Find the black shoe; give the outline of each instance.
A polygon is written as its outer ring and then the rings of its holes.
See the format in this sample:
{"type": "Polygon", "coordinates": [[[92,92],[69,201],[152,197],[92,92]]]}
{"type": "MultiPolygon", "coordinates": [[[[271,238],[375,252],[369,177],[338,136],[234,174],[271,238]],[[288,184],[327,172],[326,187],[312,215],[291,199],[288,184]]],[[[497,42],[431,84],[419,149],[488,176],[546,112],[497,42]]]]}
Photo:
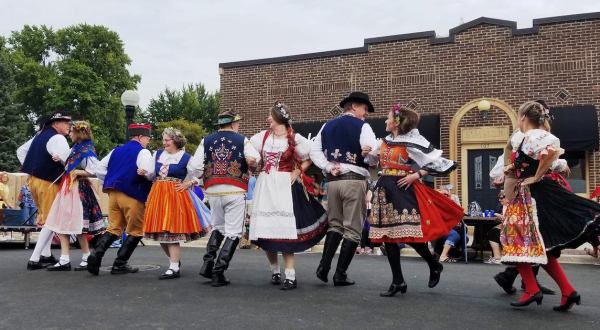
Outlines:
{"type": "Polygon", "coordinates": [[[86,271],[88,268],[87,264],[84,266],[79,265],[73,268],[74,271],[86,271]]]}
{"type": "Polygon", "coordinates": [[[69,262],[65,264],[60,264],[60,263],[46,267],[46,270],[49,271],[71,271],[71,263],[69,262]]]}
{"type": "Polygon", "coordinates": [[[40,262],[33,261],[29,260],[27,264],[27,270],[34,270],[43,269],[47,267],[47,264],[44,264],[40,262]]]}
{"type": "Polygon", "coordinates": [[[281,274],[279,273],[275,273],[277,274],[272,274],[271,283],[271,284],[276,285],[280,285],[282,283],[281,280],[281,274]]]}
{"type": "Polygon", "coordinates": [[[52,255],[48,256],[50,257],[42,256],[40,256],[39,262],[43,264],[52,265],[56,264],[59,261],[52,255]]]}
{"type": "Polygon", "coordinates": [[[334,286],[348,286],[356,284],[354,281],[348,278],[346,272],[354,256],[356,248],[359,243],[344,239],[341,246],[340,253],[338,258],[338,262],[335,273],[333,277],[334,286]]]}
{"type": "Polygon", "coordinates": [[[297,287],[297,280],[295,280],[285,279],[282,286],[280,290],[284,290],[284,291],[296,289],[297,287]]]}
{"type": "Polygon", "coordinates": [[[87,269],[88,272],[94,275],[98,275],[102,260],[105,253],[112,244],[115,241],[120,237],[109,232],[106,232],[98,238],[94,247],[87,259],[88,264],[87,269]]]}
{"type": "Polygon", "coordinates": [[[574,290],[572,294],[567,297],[567,299],[565,303],[558,306],[553,307],[554,312],[555,311],[567,311],[571,309],[574,304],[579,305],[581,304],[581,296],[575,291],[574,290]]]}
{"type": "Polygon", "coordinates": [[[179,278],[180,276],[180,271],[175,271],[171,269],[168,269],[165,273],[159,276],[159,280],[172,279],[179,278]]]}
{"type": "Polygon", "coordinates": [[[441,263],[437,262],[438,264],[437,268],[434,270],[430,271],[430,276],[429,280],[428,285],[429,288],[433,288],[438,285],[438,284],[440,280],[441,274],[443,270],[443,266],[441,263]]]}
{"type": "Polygon", "coordinates": [[[115,260],[115,262],[113,265],[110,273],[114,275],[128,274],[133,273],[137,273],[140,269],[136,267],[131,267],[126,261],[123,265],[123,263],[117,263],[118,260],[115,260]]]}
{"type": "Polygon", "coordinates": [[[220,273],[213,273],[212,276],[212,281],[211,285],[214,287],[220,287],[225,286],[230,284],[230,281],[225,277],[223,273],[219,272],[220,273]]]}
{"type": "Polygon", "coordinates": [[[329,231],[326,236],[323,250],[321,259],[318,267],[316,273],[317,278],[326,283],[328,282],[328,275],[331,265],[332,260],[337,250],[338,246],[342,239],[342,235],[338,233],[333,231],[329,231]]]}
{"type": "Polygon", "coordinates": [[[224,238],[224,236],[217,230],[213,230],[207,243],[206,252],[203,258],[204,262],[199,273],[200,276],[211,279],[212,277],[212,272],[217,254],[217,252],[224,238]]]}
{"type": "Polygon", "coordinates": [[[236,248],[239,243],[239,238],[227,238],[224,242],[218,257],[213,268],[212,273],[212,287],[218,287],[226,285],[230,283],[223,274],[228,268],[230,262],[235,252],[236,248]]]}
{"type": "Polygon", "coordinates": [[[554,295],[556,294],[554,290],[550,289],[539,284],[539,282],[538,281],[538,286],[543,294],[546,295],[554,295]]]}
{"type": "Polygon", "coordinates": [[[393,297],[396,293],[401,292],[402,294],[406,293],[407,289],[407,284],[404,282],[400,284],[396,284],[392,283],[389,288],[387,292],[380,293],[381,298],[382,297],[393,297]]]}
{"type": "Polygon", "coordinates": [[[527,306],[533,302],[536,301],[537,305],[541,305],[543,299],[543,295],[541,291],[538,291],[537,293],[533,295],[528,299],[524,301],[515,301],[510,303],[511,306],[516,307],[523,307],[527,306]]]}
{"type": "Polygon", "coordinates": [[[509,281],[504,274],[505,273],[499,273],[494,276],[494,279],[499,286],[508,294],[511,295],[515,293],[516,293],[517,289],[512,285],[514,281],[509,281]]]}
{"type": "Polygon", "coordinates": [[[139,269],[128,265],[128,261],[139,243],[143,237],[133,236],[129,235],[122,244],[121,248],[117,252],[117,257],[114,262],[111,270],[111,274],[121,274],[138,273],[139,269]]]}

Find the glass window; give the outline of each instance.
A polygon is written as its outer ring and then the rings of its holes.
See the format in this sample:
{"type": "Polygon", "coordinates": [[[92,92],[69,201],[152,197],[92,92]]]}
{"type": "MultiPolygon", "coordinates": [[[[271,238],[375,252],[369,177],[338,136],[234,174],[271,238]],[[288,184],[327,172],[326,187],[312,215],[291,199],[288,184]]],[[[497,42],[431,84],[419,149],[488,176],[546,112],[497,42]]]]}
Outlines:
{"type": "Polygon", "coordinates": [[[585,171],[586,167],[586,159],[584,151],[577,151],[573,152],[566,152],[560,157],[566,160],[571,171],[570,175],[566,177],[574,193],[586,193],[586,175],[585,171]]]}

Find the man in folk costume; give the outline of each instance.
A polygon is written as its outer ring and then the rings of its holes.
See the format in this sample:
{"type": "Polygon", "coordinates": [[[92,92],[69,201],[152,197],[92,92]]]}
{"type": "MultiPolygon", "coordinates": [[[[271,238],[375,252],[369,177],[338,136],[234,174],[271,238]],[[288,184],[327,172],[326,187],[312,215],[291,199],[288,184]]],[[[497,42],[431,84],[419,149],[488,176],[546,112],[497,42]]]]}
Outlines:
{"type": "Polygon", "coordinates": [[[88,258],[88,272],[98,276],[103,256],[112,243],[121,237],[122,233],[126,232],[127,236],[118,252],[111,270],[111,274],[120,274],[135,273],[139,269],[128,266],[128,261],[143,236],[143,220],[146,200],[150,191],[152,184],[149,177],[154,171],[154,161],[150,151],[146,147],[150,141],[151,131],[151,126],[147,124],[131,124],[128,128],[129,142],[114,149],[105,157],[101,160],[97,170],[97,176],[104,181],[103,190],[109,197],[109,225],[106,232],[99,238],[93,251],[88,258]]]}
{"type": "MultiPolygon", "coordinates": [[[[71,130],[71,117],[61,113],[55,113],[44,123],[40,131],[31,139],[17,149],[17,156],[22,165],[22,172],[29,174],[28,184],[30,188],[33,200],[38,207],[38,214],[36,222],[38,226],[43,226],[59,188],[58,180],[64,172],[64,164],[70,153],[70,147],[65,137],[71,130]]],[[[51,254],[50,248],[51,240],[41,240],[49,243],[41,250],[41,254],[33,255],[28,263],[27,269],[31,270],[43,268],[48,265],[56,263],[55,259],[51,254]]],[[[53,235],[50,230],[44,231],[43,235],[53,235]]]]}
{"type": "Polygon", "coordinates": [[[354,281],[348,279],[346,272],[351,262],[361,238],[362,223],[366,213],[366,203],[367,179],[369,175],[368,164],[363,156],[363,149],[368,150],[374,149],[377,143],[375,135],[369,124],[364,121],[368,112],[375,112],[367,94],[360,92],[352,92],[349,96],[343,99],[339,104],[344,110],[343,114],[325,124],[315,138],[312,144],[310,156],[313,162],[327,173],[328,190],[327,194],[329,230],[326,237],[323,253],[316,274],[320,280],[327,282],[332,260],[341,241],[342,243],[339,258],[333,281],[335,286],[342,286],[353,285],[354,281]]]}
{"type": "Polygon", "coordinates": [[[206,253],[203,258],[204,262],[201,268],[200,275],[212,279],[212,286],[218,287],[230,284],[224,274],[228,267],[242,234],[245,216],[245,203],[249,177],[249,167],[255,167],[260,158],[259,153],[253,148],[248,139],[238,132],[240,125],[241,116],[232,111],[226,111],[219,114],[217,123],[219,130],[203,139],[194,155],[193,166],[203,171],[205,193],[209,200],[211,211],[211,219],[214,227],[207,244],[206,253]],[[221,251],[216,257],[220,247],[221,251]]]}

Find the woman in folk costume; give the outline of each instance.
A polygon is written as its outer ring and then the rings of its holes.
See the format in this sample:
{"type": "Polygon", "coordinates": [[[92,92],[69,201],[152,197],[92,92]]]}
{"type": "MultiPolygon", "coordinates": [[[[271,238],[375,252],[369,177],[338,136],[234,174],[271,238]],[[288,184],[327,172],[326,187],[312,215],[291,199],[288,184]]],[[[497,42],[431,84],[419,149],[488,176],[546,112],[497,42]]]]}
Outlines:
{"type": "Polygon", "coordinates": [[[73,270],[82,271],[87,269],[87,258],[90,253],[89,246],[86,235],[94,235],[101,234],[106,228],[96,194],[88,177],[94,176],[98,161],[92,139],[92,133],[90,123],[83,121],[75,121],[71,130],[70,137],[74,144],[65,165],[65,171],[61,179],[60,189],[48,214],[44,227],[60,235],[61,249],[61,255],[59,261],[54,265],[46,268],[50,271],[71,271],[71,266],[69,253],[70,245],[69,236],[73,234],[77,235],[82,252],[82,262],[73,270]]]}
{"type": "MultiPolygon", "coordinates": [[[[155,164],[155,178],[146,205],[144,216],[144,237],[159,242],[170,261],[169,267],[165,273],[160,275],[159,279],[172,279],[180,277],[180,243],[199,239],[208,231],[209,221],[207,214],[206,207],[191,189],[194,183],[193,179],[196,173],[191,163],[192,156],[183,149],[186,143],[186,139],[179,130],[169,127],[162,132],[162,141],[164,149],[159,150],[154,154],[155,164]]],[[[146,175],[145,171],[140,169],[137,174],[146,175]]]]}
{"type": "Polygon", "coordinates": [[[446,175],[456,168],[455,162],[441,157],[442,151],[434,148],[416,129],[419,119],[418,113],[399,105],[394,105],[388,115],[386,122],[386,131],[392,133],[380,142],[375,150],[371,151],[367,157],[378,157],[382,175],[378,181],[374,192],[372,213],[369,218],[370,228],[369,239],[375,243],[384,243],[393,276],[393,280],[387,292],[381,293],[381,296],[388,297],[394,296],[397,292],[405,293],[407,289],[402,273],[400,259],[400,250],[397,243],[408,243],[428,264],[430,271],[428,287],[433,288],[438,284],[444,266],[434,259],[428,248],[427,243],[446,235],[463,218],[463,209],[453,201],[442,194],[424,185],[419,179],[426,175],[446,175]],[[416,172],[410,164],[416,164],[419,168],[416,172]]]}
{"type": "Polygon", "coordinates": [[[501,234],[501,242],[503,246],[502,262],[515,264],[525,284],[525,292],[519,300],[510,304],[516,307],[526,306],[534,302],[541,304],[543,297],[532,270],[532,264],[539,263],[559,286],[562,294],[561,303],[553,309],[559,311],[567,311],[575,304],[580,304],[581,298],[570,283],[557,259],[564,248],[574,248],[591,239],[598,233],[600,221],[597,216],[600,212],[600,204],[578,196],[566,189],[555,177],[550,170],[554,161],[563,153],[559,139],[550,133],[550,116],[547,107],[536,101],[530,101],[521,106],[518,113],[520,129],[525,135],[516,151],[512,153],[511,162],[504,171],[514,170],[516,176],[519,181],[517,195],[509,205],[506,212],[501,234]]]}
{"type": "Polygon", "coordinates": [[[290,112],[286,105],[277,101],[271,109],[268,117],[269,129],[254,135],[250,140],[254,148],[261,152],[262,159],[260,173],[256,183],[250,222],[249,238],[266,251],[272,273],[272,284],[277,285],[282,284],[277,253],[282,252],[285,263],[285,281],[280,289],[284,290],[296,289],[294,253],[303,251],[317,244],[326,235],[327,225],[327,217],[324,209],[316,199],[308,194],[302,180],[301,174],[311,163],[309,159],[310,142],[299,134],[294,134],[290,124],[290,112]]]}

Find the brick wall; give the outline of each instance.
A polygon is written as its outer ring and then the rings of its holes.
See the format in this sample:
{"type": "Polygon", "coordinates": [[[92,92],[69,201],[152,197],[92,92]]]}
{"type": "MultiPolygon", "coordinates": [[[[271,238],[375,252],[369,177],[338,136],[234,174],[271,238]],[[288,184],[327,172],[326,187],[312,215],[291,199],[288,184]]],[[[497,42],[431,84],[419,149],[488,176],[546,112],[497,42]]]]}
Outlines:
{"type": "MultiPolygon", "coordinates": [[[[485,19],[467,23],[452,30],[449,42],[428,37],[379,38],[366,41],[364,50],[341,55],[323,56],[307,56],[283,61],[279,59],[264,60],[259,63],[226,63],[221,65],[221,109],[237,109],[245,116],[242,132],[249,136],[264,128],[268,109],[275,100],[282,100],[290,106],[293,118],[297,122],[330,119],[329,110],[351,91],[357,90],[369,93],[376,109],[374,116],[385,117],[392,102],[416,102],[419,113],[439,113],[441,117],[441,134],[442,148],[447,152],[449,145],[449,126],[453,117],[462,106],[472,100],[483,97],[499,99],[507,103],[514,109],[527,100],[543,97],[550,106],[586,104],[600,104],[599,54],[600,50],[600,15],[596,13],[534,21],[534,28],[517,31],[511,22],[485,19]],[[555,95],[561,90],[569,95],[561,100],[555,95]]],[[[482,122],[477,112],[469,112],[462,118],[459,127],[511,125],[507,115],[497,109],[492,109],[488,119],[482,122]]],[[[600,152],[589,153],[590,185],[592,189],[600,184],[600,152]]]]}

